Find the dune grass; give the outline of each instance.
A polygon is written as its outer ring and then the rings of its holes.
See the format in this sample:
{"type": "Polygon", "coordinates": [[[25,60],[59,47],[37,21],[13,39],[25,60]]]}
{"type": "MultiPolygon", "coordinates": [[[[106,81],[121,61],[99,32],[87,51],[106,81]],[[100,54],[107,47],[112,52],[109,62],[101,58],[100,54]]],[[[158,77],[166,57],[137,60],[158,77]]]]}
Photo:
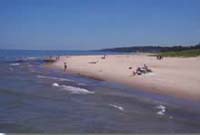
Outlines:
{"type": "Polygon", "coordinates": [[[191,50],[180,51],[176,51],[162,52],[158,54],[164,57],[195,57],[200,56],[200,49],[193,49],[191,50]]]}

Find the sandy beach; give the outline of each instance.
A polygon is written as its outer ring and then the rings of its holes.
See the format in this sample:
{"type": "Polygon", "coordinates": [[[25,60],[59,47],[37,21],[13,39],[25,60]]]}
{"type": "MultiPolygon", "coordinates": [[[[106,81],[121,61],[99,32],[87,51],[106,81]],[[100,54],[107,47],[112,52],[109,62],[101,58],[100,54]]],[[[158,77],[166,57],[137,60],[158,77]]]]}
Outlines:
{"type": "Polygon", "coordinates": [[[67,64],[67,72],[74,73],[98,79],[124,84],[128,86],[141,89],[147,91],[156,92],[154,93],[164,94],[181,98],[189,98],[195,100],[200,100],[200,57],[188,58],[165,58],[162,60],[158,60],[154,57],[148,56],[144,54],[138,55],[133,55],[107,55],[106,59],[102,59],[102,55],[88,56],[62,56],[57,62],[53,63],[53,67],[55,67],[64,70],[64,62],[68,63],[67,64]],[[139,67],[143,66],[145,64],[154,72],[140,75],[133,76],[133,72],[139,67]],[[133,69],[129,69],[130,66],[133,69]]]}

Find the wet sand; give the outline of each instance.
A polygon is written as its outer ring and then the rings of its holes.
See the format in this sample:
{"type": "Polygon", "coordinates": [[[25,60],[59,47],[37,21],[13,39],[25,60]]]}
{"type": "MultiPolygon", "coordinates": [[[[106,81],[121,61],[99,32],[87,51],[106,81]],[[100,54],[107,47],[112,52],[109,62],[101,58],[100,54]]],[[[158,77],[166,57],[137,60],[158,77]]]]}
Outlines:
{"type": "Polygon", "coordinates": [[[106,59],[102,59],[103,55],[87,56],[63,56],[56,62],[51,65],[51,67],[55,67],[64,70],[64,62],[68,63],[67,64],[67,72],[74,73],[94,78],[124,84],[131,87],[139,88],[144,90],[162,94],[171,95],[171,96],[184,98],[196,100],[200,100],[200,57],[188,58],[165,58],[162,60],[158,60],[154,57],[148,56],[144,54],[140,55],[133,55],[110,55],[106,56],[106,59]],[[138,76],[139,75],[133,76],[131,73],[139,67],[143,66],[145,64],[154,72],[145,74],[138,76]],[[129,69],[130,66],[133,69],[129,69]]]}

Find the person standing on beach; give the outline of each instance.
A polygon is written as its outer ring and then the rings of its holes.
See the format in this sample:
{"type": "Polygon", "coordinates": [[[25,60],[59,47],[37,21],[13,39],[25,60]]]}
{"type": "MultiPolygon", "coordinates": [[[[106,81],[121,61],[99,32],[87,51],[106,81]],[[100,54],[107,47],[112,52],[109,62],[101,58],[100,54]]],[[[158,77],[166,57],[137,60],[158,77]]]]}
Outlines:
{"type": "Polygon", "coordinates": [[[67,68],[67,64],[68,63],[64,62],[64,72],[66,72],[67,68]]]}

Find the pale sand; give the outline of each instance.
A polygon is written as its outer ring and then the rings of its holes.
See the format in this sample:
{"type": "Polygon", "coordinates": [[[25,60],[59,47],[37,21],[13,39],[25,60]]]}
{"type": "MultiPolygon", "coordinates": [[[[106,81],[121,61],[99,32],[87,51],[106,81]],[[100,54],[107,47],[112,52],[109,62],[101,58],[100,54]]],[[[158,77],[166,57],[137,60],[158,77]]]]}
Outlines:
{"type": "Polygon", "coordinates": [[[60,57],[60,60],[54,63],[53,65],[59,68],[63,69],[64,65],[63,63],[67,62],[68,69],[67,70],[68,72],[77,73],[83,75],[108,81],[111,81],[127,85],[132,87],[139,88],[150,91],[169,95],[177,97],[187,98],[191,98],[195,100],[200,100],[200,57],[190,58],[165,58],[162,60],[158,60],[154,57],[143,55],[110,55],[106,56],[106,59],[101,59],[102,56],[98,55],[93,56],[71,56],[65,57],[67,56],[60,57]],[[139,76],[133,76],[131,72],[139,66],[143,66],[145,64],[154,71],[151,73],[139,76]],[[88,62],[98,62],[95,64],[91,64],[88,62]],[[133,69],[129,69],[130,65],[133,69]]]}

